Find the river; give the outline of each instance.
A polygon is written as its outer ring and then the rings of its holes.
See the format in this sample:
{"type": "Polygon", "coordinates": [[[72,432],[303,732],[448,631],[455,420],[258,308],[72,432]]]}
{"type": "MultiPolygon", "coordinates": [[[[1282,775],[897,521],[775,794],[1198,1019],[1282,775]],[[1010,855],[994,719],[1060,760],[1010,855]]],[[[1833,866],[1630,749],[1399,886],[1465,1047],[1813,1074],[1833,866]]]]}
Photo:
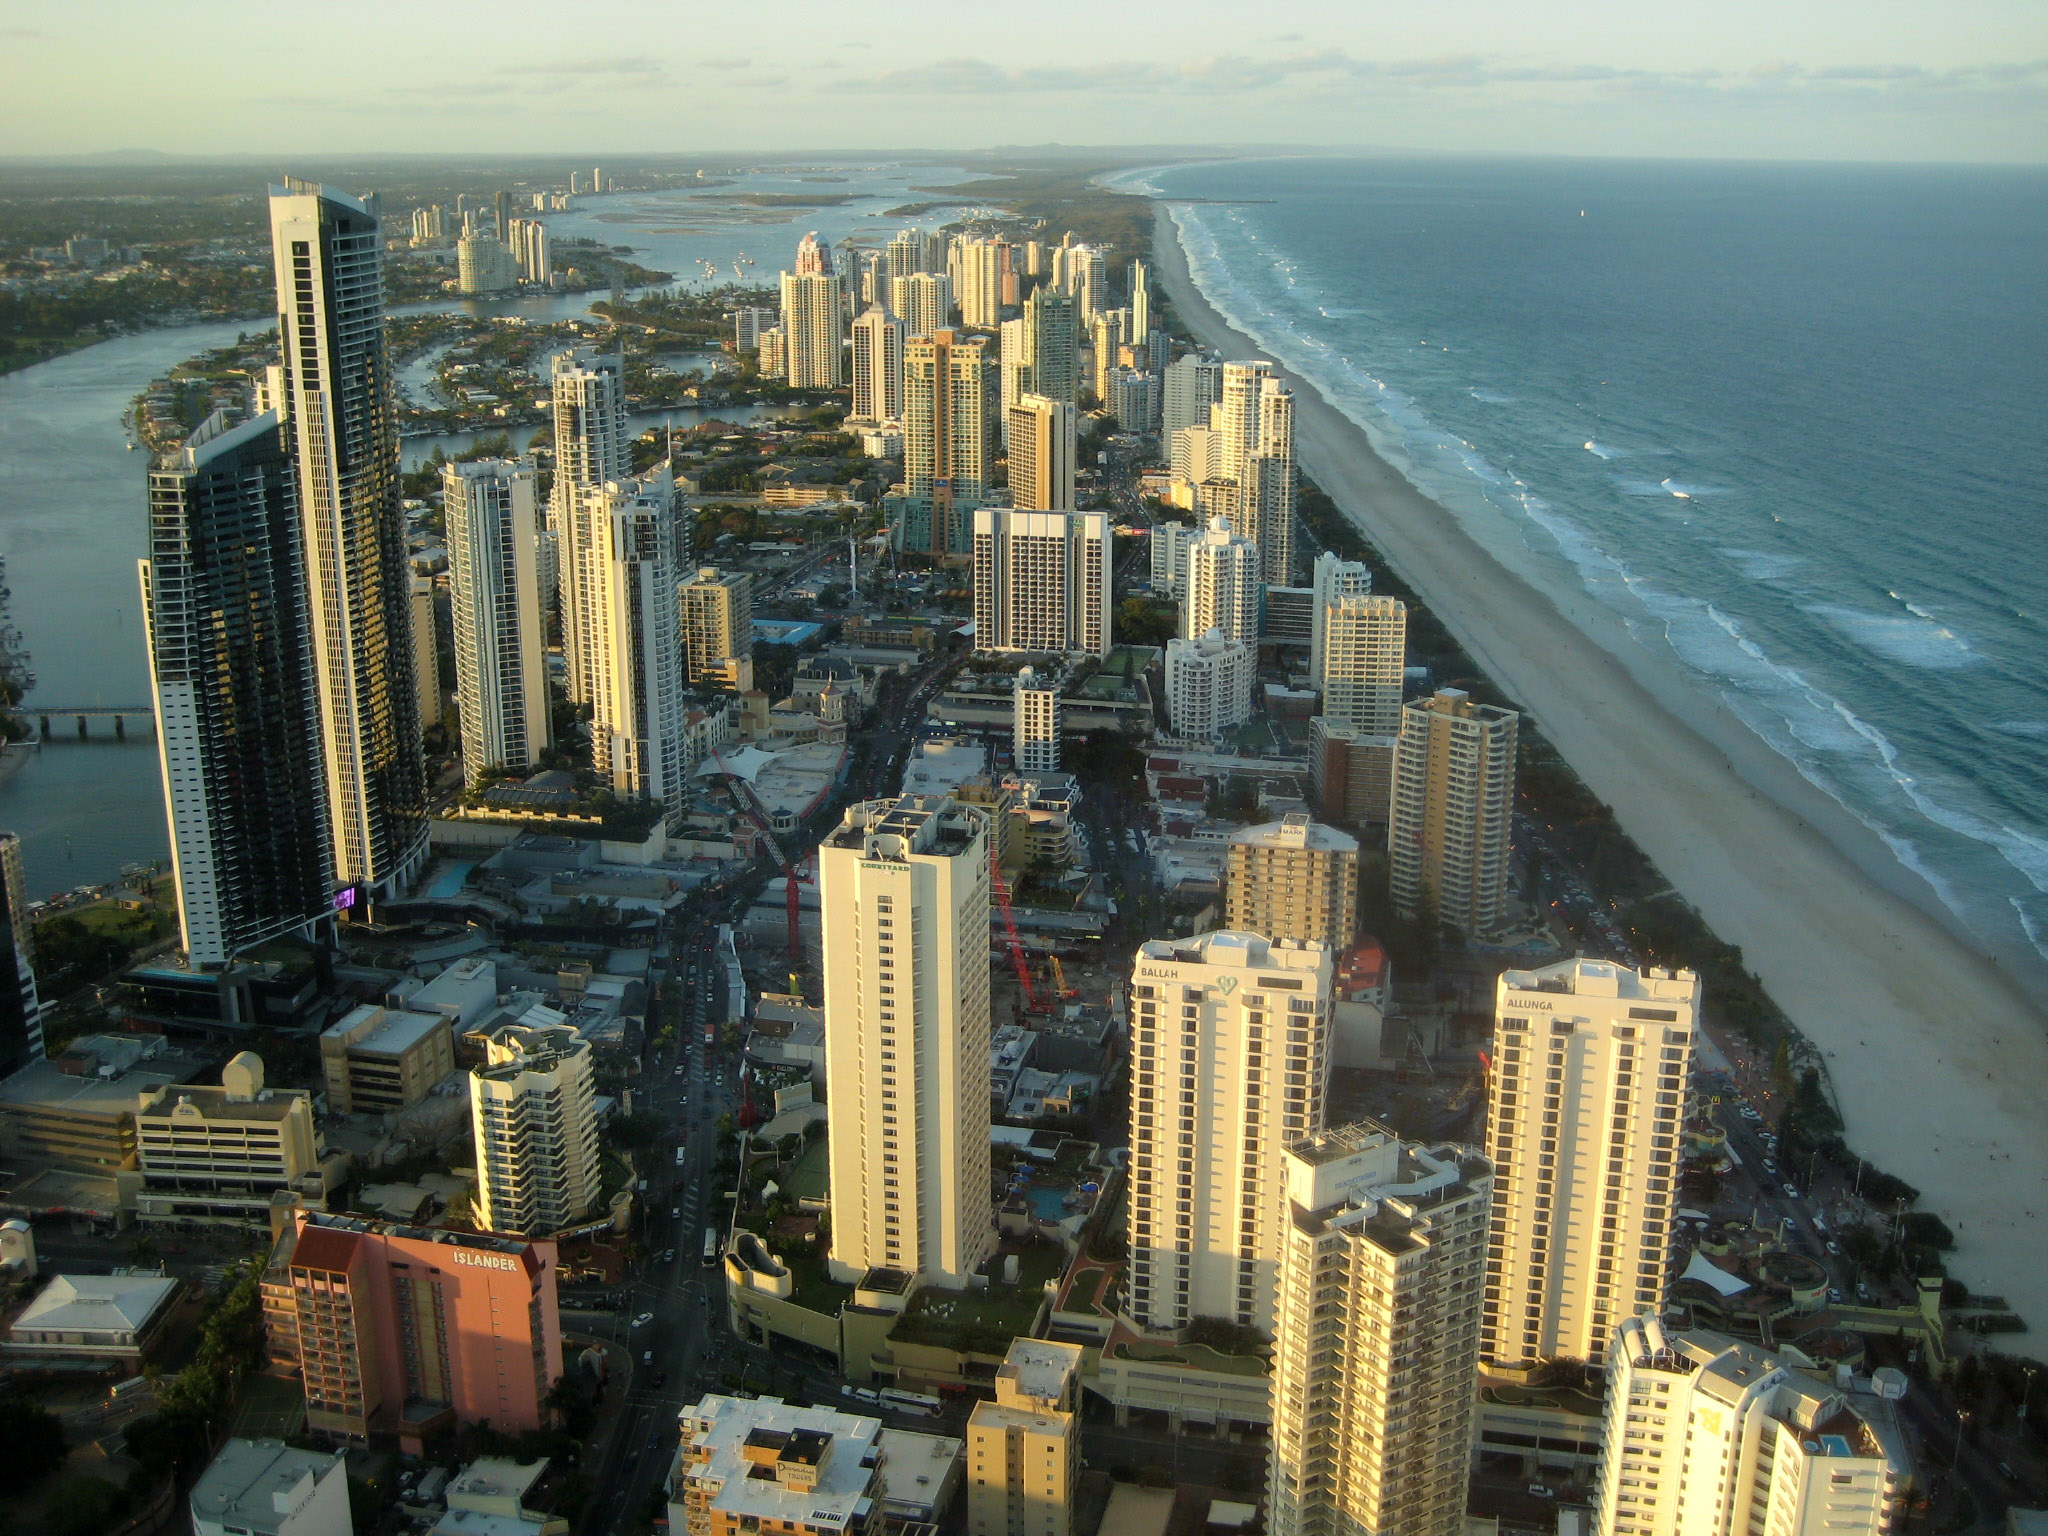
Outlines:
{"type": "MultiPolygon", "coordinates": [[[[201,351],[225,345],[263,323],[252,320],[167,329],[115,339],[0,377],[0,552],[6,555],[14,624],[23,634],[39,679],[26,707],[147,705],[150,697],[136,568],[144,550],[146,452],[125,449],[124,418],[130,402],[148,381],[201,351]]],[[[721,189],[688,188],[583,199],[574,212],[549,218],[559,237],[581,235],[635,248],[635,260],[691,278],[699,257],[729,266],[745,250],[758,260],[749,273],[765,285],[808,228],[833,241],[858,232],[883,240],[898,226],[885,209],[918,196],[913,188],[961,178],[961,171],[925,166],[842,167],[843,180],[824,185],[795,172],[750,174],[721,189]],[[719,204],[716,192],[798,192],[855,193],[853,201],[831,207],[761,210],[719,204]]],[[[168,858],[168,837],[153,729],[146,720],[132,721],[127,742],[115,741],[111,723],[96,720],[82,742],[72,719],[52,718],[53,736],[14,771],[0,774],[0,826],[21,835],[27,887],[34,897],[114,877],[123,864],[168,858]]],[[[409,305],[405,310],[450,309],[550,321],[582,316],[601,292],[409,305]]],[[[635,428],[759,414],[736,409],[710,413],[679,410],[635,413],[635,428]]],[[[437,442],[452,454],[469,445],[470,433],[407,439],[408,468],[428,457],[437,442]]],[[[921,222],[953,216],[941,209],[921,222]]]]}

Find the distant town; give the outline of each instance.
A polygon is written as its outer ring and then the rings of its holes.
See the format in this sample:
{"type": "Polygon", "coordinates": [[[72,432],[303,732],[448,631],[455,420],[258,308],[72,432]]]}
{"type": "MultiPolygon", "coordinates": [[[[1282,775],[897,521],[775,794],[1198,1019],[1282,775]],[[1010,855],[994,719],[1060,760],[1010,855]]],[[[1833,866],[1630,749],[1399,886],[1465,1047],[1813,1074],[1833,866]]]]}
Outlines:
{"type": "MultiPolygon", "coordinates": [[[[827,240],[681,276],[549,232],[576,201],[680,180],[590,165],[540,187],[272,185],[260,227],[74,234],[6,253],[10,368],[126,328],[203,317],[275,321],[144,382],[132,406],[152,714],[170,826],[171,857],[102,886],[30,891],[16,835],[0,835],[0,1415],[42,1529],[298,1536],[725,1532],[1728,1536],[2033,1531],[2048,1480],[2031,1364],[1994,1347],[2033,1321],[1944,1273],[1944,1220],[1846,1141],[1822,1060],[1544,739],[1297,463],[1295,385],[1273,364],[1200,347],[1153,267],[1150,206],[1070,168],[1021,169],[975,218],[827,240]],[[416,300],[604,291],[574,317],[409,308],[416,300]]],[[[0,705],[24,742],[75,727],[0,657],[0,705]]]]}

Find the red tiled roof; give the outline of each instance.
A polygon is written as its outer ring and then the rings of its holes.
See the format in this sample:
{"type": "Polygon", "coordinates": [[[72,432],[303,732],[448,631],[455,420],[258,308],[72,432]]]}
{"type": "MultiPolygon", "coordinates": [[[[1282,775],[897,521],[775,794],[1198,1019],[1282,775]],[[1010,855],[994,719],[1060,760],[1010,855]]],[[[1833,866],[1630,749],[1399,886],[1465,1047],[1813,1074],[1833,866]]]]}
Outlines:
{"type": "Polygon", "coordinates": [[[291,1260],[292,1267],[346,1273],[355,1257],[360,1238],[358,1233],[308,1225],[301,1228],[291,1260]]]}

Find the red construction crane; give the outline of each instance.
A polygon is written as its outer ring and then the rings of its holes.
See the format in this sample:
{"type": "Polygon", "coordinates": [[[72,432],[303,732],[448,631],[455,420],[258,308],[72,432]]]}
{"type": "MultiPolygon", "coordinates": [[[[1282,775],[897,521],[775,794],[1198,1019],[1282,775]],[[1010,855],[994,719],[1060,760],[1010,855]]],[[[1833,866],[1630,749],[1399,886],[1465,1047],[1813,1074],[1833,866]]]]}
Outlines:
{"type": "Polygon", "coordinates": [[[1050,1010],[1039,1003],[1031,982],[1029,967],[1017,931],[1007,887],[1000,868],[1000,852],[998,843],[990,837],[990,864],[993,887],[1005,926],[1010,955],[1024,998],[1027,1013],[1035,1014],[1050,1010]]]}

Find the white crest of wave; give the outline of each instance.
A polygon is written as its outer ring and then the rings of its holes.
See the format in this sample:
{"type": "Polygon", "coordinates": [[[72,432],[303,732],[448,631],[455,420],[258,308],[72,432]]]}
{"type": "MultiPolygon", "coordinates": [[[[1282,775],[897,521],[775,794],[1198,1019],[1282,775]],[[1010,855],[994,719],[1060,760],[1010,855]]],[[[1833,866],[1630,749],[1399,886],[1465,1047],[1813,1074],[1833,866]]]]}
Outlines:
{"type": "Polygon", "coordinates": [[[1983,660],[1964,637],[1942,624],[1914,615],[1886,615],[1830,604],[1807,605],[1806,611],[1820,618],[1852,642],[1897,664],[1927,670],[1958,670],[1979,664],[1983,660]]]}

